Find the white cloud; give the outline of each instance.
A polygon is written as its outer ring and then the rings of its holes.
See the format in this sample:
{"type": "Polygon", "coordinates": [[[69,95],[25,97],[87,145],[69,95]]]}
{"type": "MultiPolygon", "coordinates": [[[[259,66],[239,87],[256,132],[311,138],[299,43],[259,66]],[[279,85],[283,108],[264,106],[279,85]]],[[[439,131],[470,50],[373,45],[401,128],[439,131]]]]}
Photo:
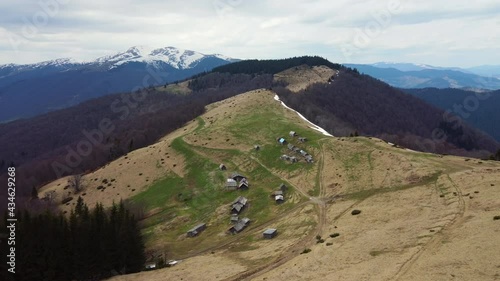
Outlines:
{"type": "Polygon", "coordinates": [[[121,0],[96,1],[54,0],[20,0],[0,3],[0,63],[26,63],[63,57],[73,57],[82,61],[124,50],[133,45],[147,45],[155,47],[172,46],[208,53],[217,53],[240,58],[281,58],[291,56],[319,54],[337,62],[408,61],[438,65],[463,66],[486,64],[500,64],[496,46],[500,45],[500,3],[495,0],[480,0],[473,2],[462,0],[451,2],[428,0],[417,1],[413,0],[340,0],[336,1],[322,0],[301,1],[295,0],[244,1],[240,0],[178,1],[147,0],[143,1],[121,0]],[[52,3],[48,10],[38,3],[52,3]],[[400,4],[400,10],[394,10],[395,4],[400,4]],[[54,7],[53,3],[66,3],[54,7]]]}

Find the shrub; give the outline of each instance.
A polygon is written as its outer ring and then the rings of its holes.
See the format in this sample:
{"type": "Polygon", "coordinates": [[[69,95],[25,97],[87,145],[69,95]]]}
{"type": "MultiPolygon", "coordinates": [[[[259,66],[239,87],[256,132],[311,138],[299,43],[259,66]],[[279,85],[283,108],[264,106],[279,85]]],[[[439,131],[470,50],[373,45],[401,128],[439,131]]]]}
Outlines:
{"type": "Polygon", "coordinates": [[[353,215],[357,215],[361,213],[361,210],[358,210],[356,209],[352,211],[351,214],[353,215]]]}
{"type": "Polygon", "coordinates": [[[340,234],[338,233],[335,233],[328,235],[332,238],[338,237],[340,234]]]}
{"type": "Polygon", "coordinates": [[[500,216],[494,216],[494,218],[492,219],[496,220],[500,220],[500,216]]]}
{"type": "Polygon", "coordinates": [[[166,264],[164,259],[163,258],[159,258],[159,259],[156,264],[158,268],[162,268],[166,267],[167,264],[166,264]]]}
{"type": "Polygon", "coordinates": [[[323,239],[319,239],[318,238],[317,243],[323,243],[326,241],[323,239]]]}
{"type": "Polygon", "coordinates": [[[311,252],[311,249],[307,248],[305,248],[301,253],[301,254],[305,254],[311,252]]]}
{"type": "Polygon", "coordinates": [[[316,237],[317,240],[320,240],[322,238],[321,235],[318,234],[316,237]]]}
{"type": "Polygon", "coordinates": [[[74,198],[72,197],[68,197],[62,200],[62,204],[65,204],[69,202],[74,198]]]}
{"type": "Polygon", "coordinates": [[[330,246],[334,244],[330,242],[329,242],[325,244],[327,245],[325,246],[330,246]]]}

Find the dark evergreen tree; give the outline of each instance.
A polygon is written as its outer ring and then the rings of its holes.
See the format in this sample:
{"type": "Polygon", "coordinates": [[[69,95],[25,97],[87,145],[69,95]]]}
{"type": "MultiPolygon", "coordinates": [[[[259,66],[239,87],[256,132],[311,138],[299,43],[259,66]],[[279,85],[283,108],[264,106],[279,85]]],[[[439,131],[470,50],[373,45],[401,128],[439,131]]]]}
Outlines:
{"type": "Polygon", "coordinates": [[[86,204],[79,200],[79,215],[75,210],[70,211],[69,217],[48,212],[33,215],[25,211],[17,215],[18,219],[17,246],[18,251],[16,271],[16,280],[59,281],[68,280],[99,280],[110,277],[115,272],[128,273],[140,271],[144,264],[144,247],[138,226],[136,221],[125,208],[121,202],[119,206],[115,205],[107,212],[101,204],[97,204],[90,212],[86,204]]]}
{"type": "Polygon", "coordinates": [[[75,208],[75,215],[77,216],[81,216],[83,214],[84,206],[83,198],[80,195],[77,200],[77,202],[75,208]]]}
{"type": "Polygon", "coordinates": [[[31,198],[34,199],[38,199],[38,192],[36,187],[34,186],[33,186],[31,194],[31,198]]]}
{"type": "Polygon", "coordinates": [[[128,150],[129,152],[133,150],[133,139],[131,139],[128,146],[128,150]]]}

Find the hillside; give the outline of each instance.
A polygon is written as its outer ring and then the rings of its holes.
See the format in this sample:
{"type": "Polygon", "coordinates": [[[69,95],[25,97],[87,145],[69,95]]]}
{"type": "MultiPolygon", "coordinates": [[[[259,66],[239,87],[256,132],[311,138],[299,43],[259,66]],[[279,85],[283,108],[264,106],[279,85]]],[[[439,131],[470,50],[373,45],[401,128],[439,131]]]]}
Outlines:
{"type": "Polygon", "coordinates": [[[300,112],[307,118],[334,135],[343,136],[358,134],[377,137],[415,150],[438,153],[473,156],[486,158],[495,153],[500,146],[498,142],[484,132],[478,130],[464,122],[457,123],[453,117],[421,100],[405,93],[369,76],[360,74],[356,70],[343,69],[328,83],[316,83],[296,93],[282,87],[273,88],[289,106],[300,112]],[[441,136],[435,132],[443,132],[441,136]]]}
{"type": "MultiPolygon", "coordinates": [[[[193,91],[191,95],[180,95],[175,92],[162,91],[152,88],[147,88],[133,93],[112,95],[92,100],[71,108],[60,110],[25,120],[19,120],[0,125],[0,169],[15,164],[19,172],[18,181],[17,199],[20,203],[29,198],[32,188],[67,175],[92,171],[130,151],[150,145],[166,134],[171,132],[203,113],[205,105],[257,88],[269,87],[272,82],[272,75],[262,75],[254,77],[249,75],[210,74],[196,80],[205,86],[193,91]]],[[[0,191],[0,197],[6,196],[6,189],[0,191]]],[[[0,178],[4,178],[6,173],[0,171],[0,178]]]]}
{"type": "MultiPolygon", "coordinates": [[[[439,280],[454,277],[460,280],[495,280],[500,274],[498,261],[500,224],[492,218],[499,214],[500,204],[498,185],[500,181],[500,163],[452,156],[439,156],[396,147],[378,139],[363,137],[342,138],[327,136],[315,130],[295,112],[281,105],[273,91],[259,89],[209,105],[205,113],[151,146],[133,151],[96,171],[85,175],[86,189],[80,194],[89,205],[101,200],[108,207],[113,200],[128,199],[129,203],[145,215],[141,223],[149,258],[163,257],[182,261],[173,267],[111,278],[117,280],[332,280],[439,280]],[[236,235],[227,234],[230,204],[239,195],[247,197],[250,204],[240,215],[251,219],[249,226],[236,235]],[[299,162],[293,163],[280,159],[281,154],[294,154],[275,140],[282,136],[291,143],[309,152],[314,158],[314,163],[308,163],[298,154],[299,162]],[[225,191],[224,180],[235,171],[247,176],[250,186],[247,191],[225,191]],[[282,182],[288,186],[283,204],[276,204],[270,195],[282,182]],[[185,232],[201,221],[207,223],[207,229],[194,238],[187,238],[185,232]],[[278,235],[270,240],[262,239],[262,232],[267,228],[278,228],[278,235]],[[288,134],[291,130],[308,139],[304,144],[288,134]],[[356,216],[350,214],[355,208],[362,212],[356,216]],[[227,166],[225,171],[218,169],[221,162],[227,166]],[[105,179],[109,183],[98,189],[105,179]],[[260,150],[253,149],[258,143],[260,150]]],[[[59,194],[56,204],[67,191],[65,178],[42,187],[40,196],[52,190],[59,194]]],[[[60,206],[63,211],[74,204],[75,198],[69,204],[60,206]]]]}
{"type": "Polygon", "coordinates": [[[496,91],[479,93],[474,91],[469,91],[457,89],[447,89],[426,88],[422,89],[404,89],[405,92],[421,99],[439,108],[452,111],[466,122],[486,132],[500,142],[500,130],[498,130],[498,124],[500,124],[500,114],[497,109],[500,108],[500,91],[496,91]]]}
{"type": "MultiPolygon", "coordinates": [[[[32,189],[67,175],[90,172],[130,152],[153,144],[162,137],[181,127],[187,122],[203,114],[207,105],[255,89],[274,89],[287,104],[334,135],[345,136],[357,133],[377,137],[416,150],[487,158],[498,150],[499,144],[486,134],[466,125],[457,130],[444,119],[444,112],[399,91],[375,79],[317,57],[303,57],[286,60],[242,61],[219,68],[209,73],[203,73],[185,81],[158,87],[147,87],[133,93],[111,95],[91,100],[70,108],[56,111],[29,119],[0,124],[0,168],[13,164],[19,169],[17,199],[20,203],[29,200],[32,189]],[[445,130],[447,136],[446,140],[432,140],[435,128],[445,130]],[[290,92],[286,87],[298,92],[290,92]]],[[[0,171],[0,179],[5,178],[5,173],[0,171]]],[[[2,190],[0,196],[6,196],[6,191],[2,190]]]]}

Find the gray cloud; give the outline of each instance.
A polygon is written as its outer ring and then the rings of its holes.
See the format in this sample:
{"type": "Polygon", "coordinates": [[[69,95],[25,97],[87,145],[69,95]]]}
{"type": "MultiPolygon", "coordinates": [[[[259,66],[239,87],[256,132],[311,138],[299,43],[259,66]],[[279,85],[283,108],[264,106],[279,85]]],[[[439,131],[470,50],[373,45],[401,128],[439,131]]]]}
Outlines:
{"type": "Polygon", "coordinates": [[[241,0],[175,1],[153,0],[138,1],[128,0],[89,1],[66,0],[20,0],[0,3],[0,63],[27,63],[63,57],[72,57],[82,60],[88,60],[136,45],[149,45],[154,47],[173,46],[195,50],[206,53],[219,53],[240,58],[279,58],[307,54],[317,54],[338,62],[407,61],[440,65],[456,65],[460,66],[499,63],[496,46],[500,45],[500,3],[494,0],[479,0],[474,2],[459,0],[449,2],[430,0],[353,0],[313,0],[309,1],[287,0],[267,0],[245,1],[241,0]],[[62,3],[46,11],[40,3],[57,3],[62,3]],[[399,3],[399,10],[393,12],[394,3],[399,3]]]}

